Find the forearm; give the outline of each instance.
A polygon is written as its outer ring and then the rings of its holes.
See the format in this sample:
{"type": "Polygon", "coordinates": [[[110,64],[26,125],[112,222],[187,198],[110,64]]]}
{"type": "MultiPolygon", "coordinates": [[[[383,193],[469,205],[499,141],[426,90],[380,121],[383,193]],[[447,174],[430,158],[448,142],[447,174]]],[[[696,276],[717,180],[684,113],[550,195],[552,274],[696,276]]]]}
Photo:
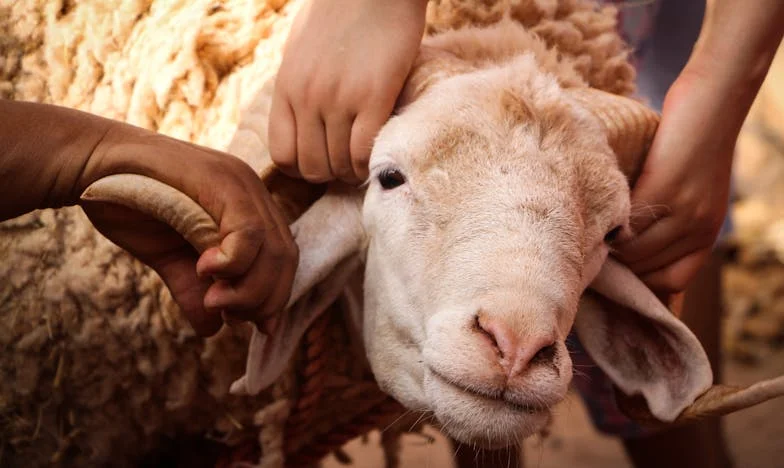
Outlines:
{"type": "Polygon", "coordinates": [[[246,164],[224,153],[182,141],[124,123],[67,108],[40,104],[0,100],[0,220],[17,216],[35,209],[60,207],[77,203],[82,192],[92,183],[105,176],[121,173],[131,173],[147,176],[172,186],[200,203],[212,204],[216,195],[206,188],[220,171],[230,178],[250,172],[246,164]]]}
{"type": "Polygon", "coordinates": [[[699,148],[692,148],[693,157],[714,161],[718,158],[725,162],[728,168],[732,160],[735,141],[752,104],[766,75],[784,32],[784,2],[780,0],[709,0],[705,18],[699,39],[685,68],[668,92],[663,109],[663,117],[695,114],[696,118],[690,117],[678,125],[700,135],[710,136],[711,144],[701,144],[699,148]],[[685,106],[692,110],[686,112],[680,108],[685,106]]]}
{"type": "Polygon", "coordinates": [[[784,34],[784,3],[780,0],[707,0],[706,13],[699,39],[686,70],[701,72],[713,83],[724,88],[727,93],[727,98],[745,101],[750,105],[763,81],[784,34]]]}
{"type": "Polygon", "coordinates": [[[31,103],[0,100],[0,191],[0,219],[7,219],[39,208],[58,207],[75,202],[74,189],[93,151],[114,122],[103,118],[61,107],[31,103]]]}

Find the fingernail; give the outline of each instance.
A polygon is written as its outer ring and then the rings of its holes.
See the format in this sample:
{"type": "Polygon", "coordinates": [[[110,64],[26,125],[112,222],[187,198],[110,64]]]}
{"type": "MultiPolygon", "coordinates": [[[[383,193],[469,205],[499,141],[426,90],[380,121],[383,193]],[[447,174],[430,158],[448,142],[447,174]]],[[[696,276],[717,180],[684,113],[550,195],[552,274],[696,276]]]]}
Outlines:
{"type": "Polygon", "coordinates": [[[220,302],[219,297],[214,294],[207,294],[204,299],[204,307],[208,309],[222,309],[220,302]]]}
{"type": "Polygon", "coordinates": [[[216,263],[221,267],[226,265],[229,261],[229,257],[221,250],[220,249],[216,255],[216,263]]]}

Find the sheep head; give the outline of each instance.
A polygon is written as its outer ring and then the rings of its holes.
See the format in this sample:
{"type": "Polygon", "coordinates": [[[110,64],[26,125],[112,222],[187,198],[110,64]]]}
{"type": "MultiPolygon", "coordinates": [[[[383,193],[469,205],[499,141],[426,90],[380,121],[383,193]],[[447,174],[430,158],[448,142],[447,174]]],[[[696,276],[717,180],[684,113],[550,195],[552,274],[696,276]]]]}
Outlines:
{"type": "MultiPolygon", "coordinates": [[[[620,102],[630,109],[643,108],[639,104],[584,89],[563,90],[554,77],[543,72],[531,55],[522,55],[502,64],[472,69],[452,56],[454,75],[442,74],[437,80],[416,70],[411,79],[427,81],[426,87],[410,82],[419,91],[380,132],[370,160],[371,175],[364,202],[363,219],[368,245],[365,273],[364,333],[369,359],[380,385],[411,409],[432,410],[447,431],[461,441],[493,445],[511,443],[542,428],[549,419],[549,409],[564,398],[573,373],[566,340],[574,322],[583,290],[597,274],[608,253],[607,239],[628,230],[629,184],[607,139],[609,128],[598,115],[602,107],[591,110],[591,102],[620,102]]],[[[636,154],[644,154],[645,139],[637,142],[636,154]]],[[[450,58],[433,56],[442,63],[450,58]]]]}
{"type": "MultiPolygon", "coordinates": [[[[233,389],[255,394],[282,371],[306,327],[340,291],[341,285],[363,257],[365,265],[363,330],[368,359],[380,386],[410,409],[433,412],[445,431],[460,441],[490,447],[512,444],[544,427],[553,407],[564,398],[573,372],[566,339],[573,325],[589,353],[625,394],[642,396],[646,414],[659,421],[672,421],[684,414],[701,394],[712,395],[711,414],[734,410],[784,392],[782,383],[760,390],[740,388],[729,406],[709,388],[713,377],[701,344],[629,270],[607,256],[613,237],[628,235],[630,189],[656,127],[657,116],[637,102],[582,87],[565,87],[543,70],[531,53],[499,54],[496,61],[480,54],[440,50],[426,45],[403,93],[398,113],[382,128],[371,154],[369,183],[360,191],[335,185],[292,226],[300,251],[300,263],[289,309],[277,334],[268,338],[255,330],[246,375],[233,389]]],[[[129,205],[167,220],[197,246],[215,241],[181,224],[179,215],[140,206],[142,195],[117,191],[117,185],[135,186],[133,181],[98,182],[85,197],[129,205]]],[[[185,199],[186,210],[199,210],[185,199]]]]}

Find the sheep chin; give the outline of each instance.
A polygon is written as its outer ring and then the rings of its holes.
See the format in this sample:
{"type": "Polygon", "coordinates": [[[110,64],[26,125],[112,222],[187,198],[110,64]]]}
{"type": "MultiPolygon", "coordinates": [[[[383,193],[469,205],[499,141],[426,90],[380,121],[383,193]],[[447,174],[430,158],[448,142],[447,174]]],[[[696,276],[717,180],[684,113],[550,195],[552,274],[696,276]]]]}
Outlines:
{"type": "Polygon", "coordinates": [[[460,442],[485,449],[496,449],[519,444],[523,439],[543,430],[551,421],[551,413],[549,409],[517,409],[507,402],[486,398],[468,393],[446,382],[428,370],[425,376],[424,387],[426,396],[443,432],[460,442]]]}

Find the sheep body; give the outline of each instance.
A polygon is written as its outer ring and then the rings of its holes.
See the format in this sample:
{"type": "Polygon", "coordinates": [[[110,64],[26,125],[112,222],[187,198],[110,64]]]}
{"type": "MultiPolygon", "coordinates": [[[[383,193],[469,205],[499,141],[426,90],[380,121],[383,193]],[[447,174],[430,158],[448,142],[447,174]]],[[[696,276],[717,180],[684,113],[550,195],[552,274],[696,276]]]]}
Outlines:
{"type": "MultiPolygon", "coordinates": [[[[247,328],[227,329],[210,340],[198,340],[187,327],[158,276],[96,233],[78,208],[35,212],[0,225],[0,283],[0,342],[5,358],[0,363],[0,416],[5,453],[3,462],[13,466],[37,466],[56,461],[69,465],[131,465],[160,446],[162,438],[185,434],[202,435],[211,431],[237,438],[255,432],[253,415],[276,402],[277,419],[285,418],[286,402],[295,385],[290,371],[271,389],[254,398],[229,396],[229,384],[242,373],[247,343],[247,328]]],[[[254,95],[243,91],[256,88],[274,73],[292,16],[300,2],[238,0],[221,2],[128,0],[108,7],[102,2],[5,1],[0,1],[1,56],[0,89],[1,97],[53,103],[81,109],[217,148],[225,148],[240,119],[240,111],[254,95]]],[[[575,0],[523,0],[511,3],[510,15],[543,40],[539,47],[554,46],[570,61],[569,72],[553,63],[563,80],[584,81],[595,87],[624,95],[632,91],[633,73],[621,41],[614,31],[613,11],[575,0]]],[[[429,34],[469,24],[490,24],[502,18],[508,2],[474,2],[454,0],[430,2],[428,14],[429,34]]],[[[267,163],[263,158],[252,163],[259,170],[267,163]]]]}

